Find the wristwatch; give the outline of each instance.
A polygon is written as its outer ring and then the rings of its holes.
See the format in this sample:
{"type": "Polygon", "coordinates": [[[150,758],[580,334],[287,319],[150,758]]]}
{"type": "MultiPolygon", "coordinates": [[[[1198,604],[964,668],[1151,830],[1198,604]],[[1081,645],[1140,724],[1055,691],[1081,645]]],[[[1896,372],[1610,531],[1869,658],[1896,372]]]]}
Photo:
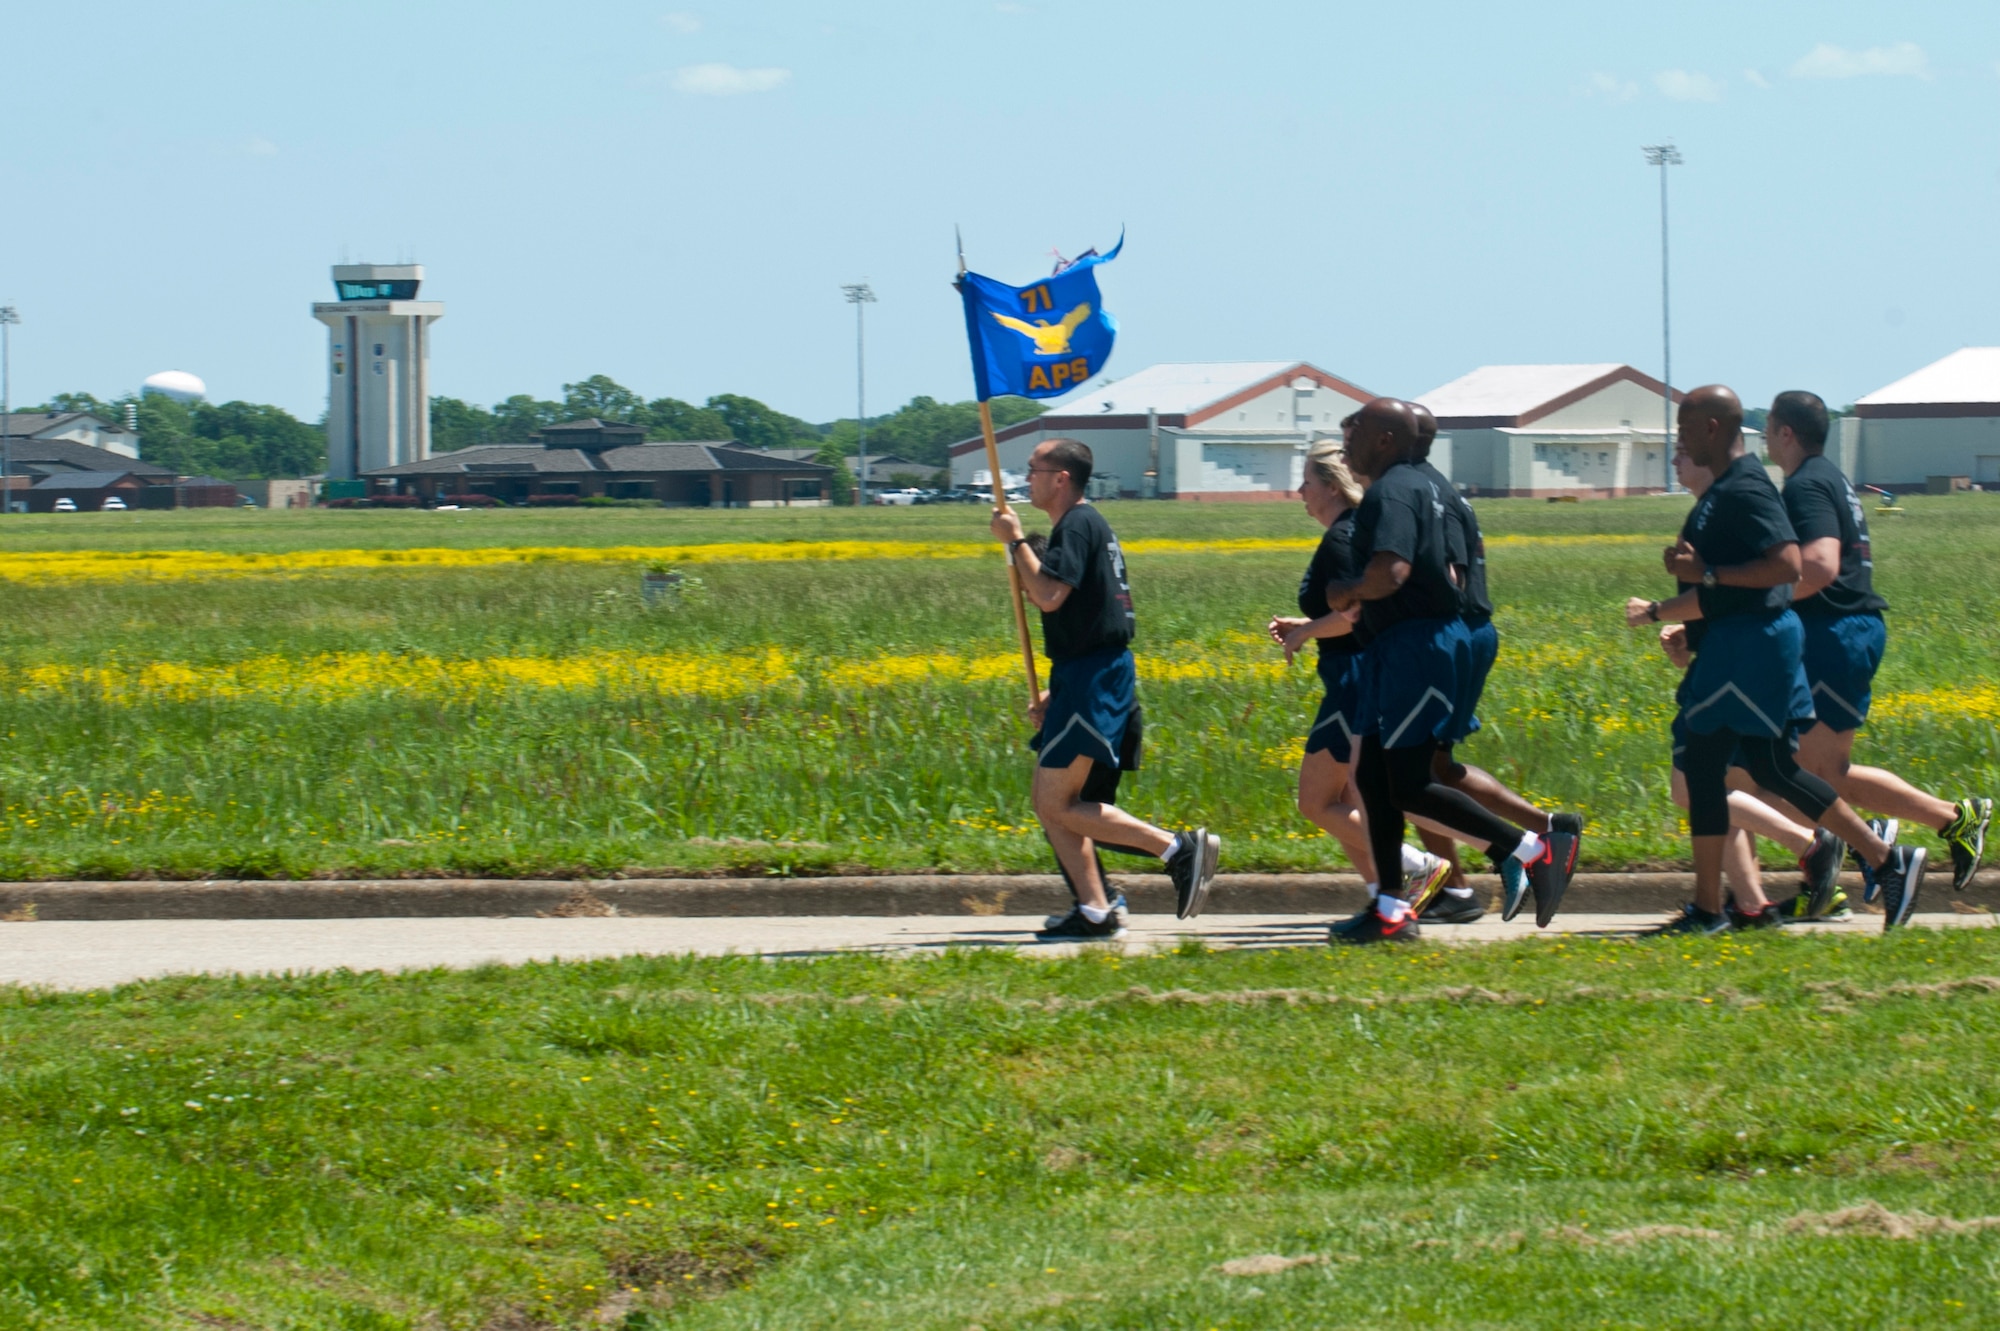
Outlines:
{"type": "Polygon", "coordinates": [[[1649,602],[1647,612],[1649,620],[1653,622],[1659,622],[1660,608],[1660,603],[1656,600],[1649,602]]]}
{"type": "Polygon", "coordinates": [[[1717,572],[1712,566],[1704,569],[1701,580],[1701,585],[1705,588],[1714,588],[1718,586],[1717,572]]]}

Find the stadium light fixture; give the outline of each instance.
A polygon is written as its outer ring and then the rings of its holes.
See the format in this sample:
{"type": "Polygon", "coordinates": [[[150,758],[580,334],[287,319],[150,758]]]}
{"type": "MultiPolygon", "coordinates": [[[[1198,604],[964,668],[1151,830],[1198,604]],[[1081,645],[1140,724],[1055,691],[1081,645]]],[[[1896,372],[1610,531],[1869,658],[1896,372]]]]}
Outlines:
{"type": "Polygon", "coordinates": [[[1660,169],[1663,370],[1664,398],[1663,459],[1665,492],[1671,493],[1676,489],[1672,458],[1674,415],[1671,381],[1671,347],[1670,332],[1668,222],[1668,168],[1683,164],[1682,152],[1669,140],[1662,144],[1641,146],[1647,163],[1660,169]]]}
{"type": "Polygon", "coordinates": [[[846,300],[856,307],[857,415],[858,503],[864,507],[868,501],[868,468],[865,441],[865,375],[863,321],[864,305],[878,300],[868,283],[842,285],[846,300]]]}

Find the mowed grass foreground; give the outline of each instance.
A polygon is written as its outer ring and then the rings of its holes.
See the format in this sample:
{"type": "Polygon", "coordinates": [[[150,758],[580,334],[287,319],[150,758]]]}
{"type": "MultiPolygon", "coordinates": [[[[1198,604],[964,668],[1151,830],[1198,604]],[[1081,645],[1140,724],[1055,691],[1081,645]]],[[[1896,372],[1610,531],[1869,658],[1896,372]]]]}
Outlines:
{"type": "MultiPolygon", "coordinates": [[[[1030,754],[1000,558],[984,540],[982,510],[981,509],[46,515],[0,525],[0,877],[62,877],[1034,870],[1049,866],[1025,801],[1030,754]],[[670,609],[642,606],[638,576],[652,562],[675,563],[703,584],[670,609]]],[[[1673,676],[1650,636],[1621,626],[1622,597],[1669,590],[1657,560],[1686,503],[1667,499],[1579,505],[1481,502],[1505,647],[1470,755],[1536,798],[1587,814],[1586,863],[1599,867],[1680,863],[1686,842],[1665,781],[1673,676]]],[[[1294,505],[1107,504],[1129,551],[1149,749],[1126,802],[1163,823],[1205,822],[1225,836],[1228,869],[1343,868],[1337,851],[1294,813],[1292,779],[1317,690],[1308,660],[1286,669],[1261,631],[1271,613],[1288,613],[1316,530],[1294,505]]],[[[1875,520],[1877,580],[1896,606],[1876,714],[1857,751],[1950,794],[2000,788],[2000,592],[1986,572],[2000,557],[2000,501],[1975,495],[1905,501],[1906,515],[1875,520]]]]}
{"type": "Polygon", "coordinates": [[[1474,948],[1097,955],[1047,962],[1005,953],[802,961],[655,959],[445,973],[155,981],[93,994],[0,993],[0,1325],[42,1331],[94,1328],[966,1328],[1990,1326],[2000,1313],[1999,933],[1914,930],[1879,937],[1535,942],[1474,948]],[[1298,1260],[1275,1274],[1229,1275],[1222,1264],[1260,1256],[1298,1260]]]}

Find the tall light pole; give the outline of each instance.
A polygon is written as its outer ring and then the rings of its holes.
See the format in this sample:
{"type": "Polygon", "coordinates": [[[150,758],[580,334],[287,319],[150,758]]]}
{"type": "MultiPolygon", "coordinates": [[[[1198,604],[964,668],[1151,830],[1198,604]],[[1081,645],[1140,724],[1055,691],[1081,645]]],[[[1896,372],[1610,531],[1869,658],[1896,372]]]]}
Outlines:
{"type": "Polygon", "coordinates": [[[1672,458],[1674,414],[1671,383],[1671,349],[1669,312],[1668,215],[1668,167],[1683,164],[1682,154],[1671,141],[1664,144],[1641,146],[1648,164],[1660,168],[1662,285],[1662,311],[1664,414],[1663,443],[1664,465],[1664,488],[1669,494],[1675,490],[1675,482],[1672,458]]]}
{"type": "Polygon", "coordinates": [[[864,507],[868,501],[868,476],[865,440],[865,390],[863,316],[865,303],[876,303],[876,297],[869,285],[865,282],[841,286],[846,300],[856,307],[857,401],[858,475],[858,503],[864,507]]]}
{"type": "Polygon", "coordinates": [[[11,457],[10,329],[21,321],[17,311],[12,305],[0,306],[0,512],[13,513],[11,457]]]}

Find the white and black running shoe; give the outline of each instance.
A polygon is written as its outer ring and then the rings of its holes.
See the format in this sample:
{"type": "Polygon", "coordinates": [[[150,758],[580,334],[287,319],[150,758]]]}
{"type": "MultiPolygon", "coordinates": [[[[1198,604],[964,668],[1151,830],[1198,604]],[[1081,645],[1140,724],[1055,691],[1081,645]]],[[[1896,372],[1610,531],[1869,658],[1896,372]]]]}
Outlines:
{"type": "Polygon", "coordinates": [[[1482,918],[1485,912],[1474,889],[1447,887],[1437,893],[1419,915],[1422,924],[1471,924],[1482,918]]]}
{"type": "Polygon", "coordinates": [[[1219,839],[1202,827],[1179,832],[1180,844],[1167,862],[1167,871],[1176,891],[1176,915],[1180,920],[1198,916],[1205,905],[1219,864],[1219,839]]]}
{"type": "MultiPolygon", "coordinates": [[[[1122,926],[1128,923],[1129,912],[1126,898],[1122,892],[1113,894],[1109,902],[1112,914],[1122,926]]],[[[1070,912],[1058,912],[1047,915],[1042,928],[1054,928],[1065,920],[1070,912]]]]}
{"type": "Polygon", "coordinates": [[[1370,909],[1351,922],[1352,926],[1343,931],[1329,930],[1329,942],[1333,944],[1356,945],[1415,942],[1421,938],[1421,930],[1416,916],[1408,913],[1394,923],[1384,920],[1377,911],[1370,909]]]}
{"type": "Polygon", "coordinates": [[[1928,854],[1923,848],[1905,845],[1892,847],[1888,860],[1874,872],[1881,892],[1884,912],[1884,931],[1906,924],[1916,905],[1928,854]]]}
{"type": "Polygon", "coordinates": [[[1043,941],[1110,941],[1124,937],[1127,931],[1124,920],[1116,913],[1108,914],[1102,922],[1091,922],[1080,907],[1075,907],[1057,922],[1038,931],[1036,937],[1043,941]]]}

